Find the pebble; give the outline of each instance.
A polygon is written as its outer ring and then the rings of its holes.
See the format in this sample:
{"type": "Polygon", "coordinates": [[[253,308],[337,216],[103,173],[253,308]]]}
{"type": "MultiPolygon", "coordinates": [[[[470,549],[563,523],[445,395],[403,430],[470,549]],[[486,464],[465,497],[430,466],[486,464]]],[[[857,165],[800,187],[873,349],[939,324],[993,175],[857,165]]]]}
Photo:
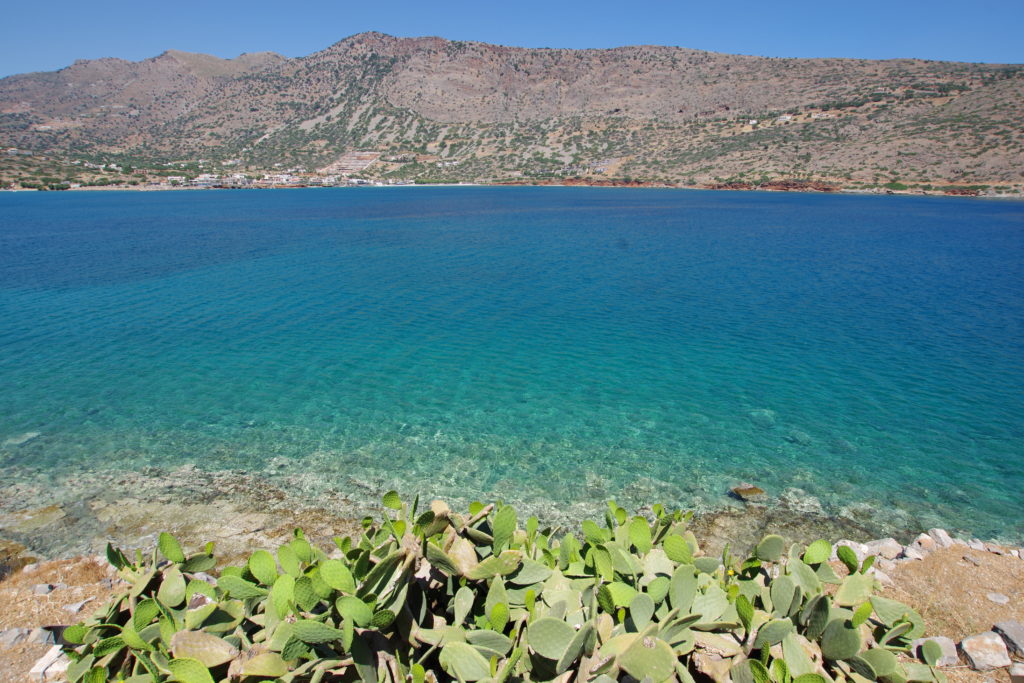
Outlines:
{"type": "Polygon", "coordinates": [[[1006,645],[1000,636],[991,630],[983,633],[968,637],[961,641],[960,648],[972,669],[979,671],[984,671],[1011,666],[1011,662],[1009,658],[1006,645]]]}
{"type": "Polygon", "coordinates": [[[994,625],[994,630],[1001,635],[1009,650],[1009,651],[1019,656],[1024,656],[1024,626],[1019,621],[1013,620],[1000,622],[994,625]]]}
{"type": "Polygon", "coordinates": [[[996,593],[987,593],[986,597],[992,602],[998,604],[1003,605],[1008,604],[1009,600],[1008,596],[1000,593],[996,593]]]}
{"type": "Polygon", "coordinates": [[[920,647],[927,641],[933,641],[937,643],[942,650],[942,655],[937,662],[937,666],[954,666],[960,663],[956,645],[952,639],[942,636],[934,636],[936,637],[920,638],[911,642],[911,653],[920,659],[920,647]]]}
{"type": "Polygon", "coordinates": [[[36,595],[46,595],[50,593],[54,590],[54,586],[50,584],[37,584],[32,587],[32,593],[36,595]]]}

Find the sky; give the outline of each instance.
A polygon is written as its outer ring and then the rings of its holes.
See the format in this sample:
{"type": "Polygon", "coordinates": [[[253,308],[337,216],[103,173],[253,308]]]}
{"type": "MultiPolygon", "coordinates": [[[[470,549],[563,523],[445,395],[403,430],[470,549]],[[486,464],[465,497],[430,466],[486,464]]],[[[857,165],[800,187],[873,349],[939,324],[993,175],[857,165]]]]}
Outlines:
{"type": "Polygon", "coordinates": [[[782,0],[776,2],[739,0],[712,1],[532,0],[498,3],[481,0],[344,0],[251,1],[221,0],[100,0],[96,2],[54,0],[46,3],[10,2],[0,13],[0,75],[59,69],[81,58],[117,57],[137,61],[174,49],[232,57],[244,52],[274,51],[289,57],[311,54],[353,34],[373,30],[399,36],[437,35],[454,40],[468,40],[527,47],[597,48],[642,44],[672,45],[721,52],[777,57],[913,58],[981,62],[1024,63],[1024,0],[861,0],[857,2],[782,0]]]}

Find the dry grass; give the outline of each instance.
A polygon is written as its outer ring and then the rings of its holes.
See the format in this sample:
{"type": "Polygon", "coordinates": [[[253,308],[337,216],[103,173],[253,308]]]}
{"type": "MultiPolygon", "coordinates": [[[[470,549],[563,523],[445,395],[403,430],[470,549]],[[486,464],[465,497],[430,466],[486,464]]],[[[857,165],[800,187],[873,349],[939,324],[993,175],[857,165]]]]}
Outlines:
{"type": "MultiPolygon", "coordinates": [[[[914,606],[925,618],[929,635],[944,635],[958,642],[965,637],[992,629],[995,623],[1007,620],[1024,621],[1024,560],[955,546],[948,549],[937,550],[921,561],[902,563],[890,574],[895,584],[884,590],[883,595],[914,606]],[[1001,593],[1009,598],[1007,605],[1000,605],[986,598],[988,593],[1001,593]],[[965,556],[973,558],[978,564],[965,560],[965,556]]],[[[944,669],[952,683],[980,683],[985,680],[1008,682],[1009,676],[1006,670],[981,673],[972,671],[965,665],[944,669]]]]}
{"type": "MultiPolygon", "coordinates": [[[[0,630],[15,628],[33,628],[43,626],[74,623],[110,599],[112,592],[100,581],[112,577],[105,562],[101,563],[90,557],[44,562],[31,572],[16,571],[0,582],[0,630]],[[68,588],[59,588],[46,595],[34,595],[33,588],[36,584],[52,584],[65,583],[68,588]],[[92,598],[78,614],[71,614],[63,606],[92,598]]],[[[8,681],[28,680],[26,673],[32,666],[52,646],[22,643],[11,648],[0,650],[0,680],[8,681]]]]}

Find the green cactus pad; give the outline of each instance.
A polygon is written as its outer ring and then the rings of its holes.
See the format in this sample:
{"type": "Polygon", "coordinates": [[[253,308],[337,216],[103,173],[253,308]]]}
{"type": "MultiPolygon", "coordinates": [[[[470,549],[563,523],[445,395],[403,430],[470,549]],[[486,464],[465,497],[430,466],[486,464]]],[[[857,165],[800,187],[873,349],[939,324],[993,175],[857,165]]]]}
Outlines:
{"type": "Polygon", "coordinates": [[[758,560],[769,562],[775,562],[779,560],[784,550],[784,539],[780,536],[772,534],[766,536],[756,545],[754,553],[758,560]]]}

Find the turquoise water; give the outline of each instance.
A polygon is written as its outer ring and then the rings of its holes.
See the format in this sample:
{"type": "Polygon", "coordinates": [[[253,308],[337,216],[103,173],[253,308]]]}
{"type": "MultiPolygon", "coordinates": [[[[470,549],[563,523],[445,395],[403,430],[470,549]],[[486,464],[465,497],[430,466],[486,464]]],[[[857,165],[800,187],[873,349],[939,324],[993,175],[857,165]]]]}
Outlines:
{"type": "Polygon", "coordinates": [[[817,500],[827,514],[860,519],[867,527],[918,529],[938,524],[979,536],[1024,541],[1024,203],[947,199],[570,188],[371,188],[329,190],[131,193],[0,193],[0,464],[13,480],[27,471],[51,473],[55,488],[95,470],[164,468],[193,463],[204,469],[255,472],[281,478],[309,472],[324,490],[370,499],[389,489],[459,498],[494,497],[577,510],[611,497],[636,505],[660,501],[699,509],[729,505],[727,487],[748,480],[777,495],[817,500]]]}

